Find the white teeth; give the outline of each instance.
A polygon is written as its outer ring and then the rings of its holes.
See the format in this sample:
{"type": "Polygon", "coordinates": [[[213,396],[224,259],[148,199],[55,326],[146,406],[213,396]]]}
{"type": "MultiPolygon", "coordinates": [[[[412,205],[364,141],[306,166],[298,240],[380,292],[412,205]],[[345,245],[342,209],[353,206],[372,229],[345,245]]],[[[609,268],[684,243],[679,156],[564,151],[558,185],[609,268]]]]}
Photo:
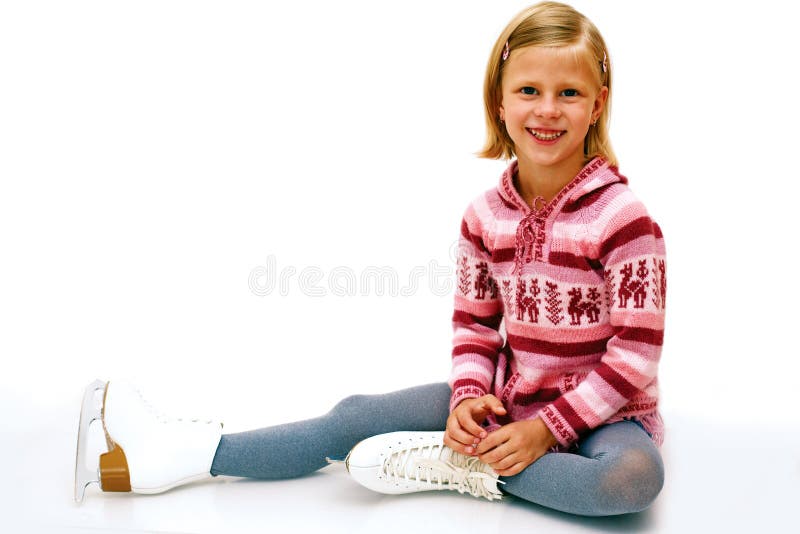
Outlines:
{"type": "Polygon", "coordinates": [[[560,132],[548,134],[542,133],[535,130],[530,129],[531,134],[538,139],[543,140],[552,140],[557,138],[561,136],[564,132],[560,132]]]}

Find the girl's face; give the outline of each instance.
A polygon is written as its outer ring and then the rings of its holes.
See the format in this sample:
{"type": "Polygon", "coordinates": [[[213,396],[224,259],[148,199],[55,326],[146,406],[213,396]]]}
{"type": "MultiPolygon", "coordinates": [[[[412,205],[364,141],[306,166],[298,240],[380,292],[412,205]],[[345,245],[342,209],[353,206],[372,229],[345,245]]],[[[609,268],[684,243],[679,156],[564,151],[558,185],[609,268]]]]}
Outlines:
{"type": "Polygon", "coordinates": [[[512,51],[505,66],[502,79],[502,99],[499,113],[513,142],[520,169],[542,169],[576,172],[586,163],[583,151],[585,137],[592,122],[600,116],[608,94],[608,88],[599,86],[597,69],[599,65],[594,66],[579,53],[577,62],[571,48],[531,46],[512,51]]]}

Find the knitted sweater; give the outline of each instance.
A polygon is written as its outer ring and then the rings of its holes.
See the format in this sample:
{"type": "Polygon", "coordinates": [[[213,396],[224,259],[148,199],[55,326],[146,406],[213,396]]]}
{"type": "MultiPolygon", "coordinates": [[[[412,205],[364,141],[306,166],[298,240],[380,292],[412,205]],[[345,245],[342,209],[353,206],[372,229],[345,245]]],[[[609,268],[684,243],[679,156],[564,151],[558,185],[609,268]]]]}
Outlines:
{"type": "Polygon", "coordinates": [[[493,393],[507,408],[507,416],[488,418],[489,431],[509,422],[540,417],[564,449],[598,426],[624,419],[638,419],[659,446],[662,440],[662,425],[658,410],[657,368],[662,348],[666,291],[665,250],[661,230],[627,187],[627,180],[601,158],[595,158],[547,204],[540,197],[534,211],[522,199],[513,185],[517,162],[512,162],[501,177],[499,186],[476,198],[467,209],[462,222],[458,256],[451,377],[451,411],[460,401],[493,393]]]}

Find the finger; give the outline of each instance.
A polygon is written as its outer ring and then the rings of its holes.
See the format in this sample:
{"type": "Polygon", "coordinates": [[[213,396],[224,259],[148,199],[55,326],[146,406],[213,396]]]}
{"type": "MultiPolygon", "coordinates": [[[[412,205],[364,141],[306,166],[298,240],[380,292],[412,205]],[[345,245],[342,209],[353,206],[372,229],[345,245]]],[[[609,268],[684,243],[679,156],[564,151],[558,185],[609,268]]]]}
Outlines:
{"type": "Polygon", "coordinates": [[[506,412],[506,410],[502,403],[498,398],[493,395],[486,395],[484,401],[488,409],[497,415],[504,415],[506,412]]]}
{"type": "Polygon", "coordinates": [[[474,455],[474,446],[469,445],[461,443],[452,439],[446,432],[443,440],[445,445],[454,451],[470,456],[474,455]]]}
{"type": "Polygon", "coordinates": [[[467,432],[461,427],[456,416],[451,416],[448,420],[446,430],[446,434],[462,448],[451,447],[461,452],[463,448],[472,446],[473,450],[469,451],[468,454],[474,454],[474,447],[480,440],[478,438],[467,432]]]}
{"type": "Polygon", "coordinates": [[[509,439],[506,431],[502,428],[501,428],[493,432],[489,433],[487,437],[481,440],[477,447],[478,454],[484,454],[504,443],[509,439]]]}
{"type": "Polygon", "coordinates": [[[516,475],[522,472],[527,466],[524,462],[519,462],[506,469],[500,470],[495,469],[498,475],[508,477],[516,475]]]}
{"type": "Polygon", "coordinates": [[[482,454],[478,452],[479,459],[483,462],[492,465],[497,463],[514,451],[510,447],[507,443],[503,443],[482,454]]]}
{"type": "Polygon", "coordinates": [[[504,471],[508,469],[521,462],[522,458],[520,454],[516,451],[507,451],[506,455],[497,461],[490,465],[497,471],[504,471]]]}
{"type": "Polygon", "coordinates": [[[480,441],[476,446],[476,451],[479,455],[483,455],[487,453],[503,442],[499,441],[493,437],[494,433],[490,433],[488,437],[480,441]]]}
{"type": "Polygon", "coordinates": [[[474,404],[470,408],[471,414],[475,417],[484,417],[491,412],[491,407],[485,399],[481,398],[474,404]]]}
{"type": "Polygon", "coordinates": [[[448,435],[452,440],[465,447],[470,446],[474,446],[478,438],[470,434],[462,429],[456,425],[448,429],[446,435],[448,435]]]}
{"type": "Polygon", "coordinates": [[[473,408],[474,408],[477,416],[478,413],[481,417],[485,417],[491,413],[500,414],[505,413],[505,409],[500,401],[492,395],[487,395],[480,398],[473,408]]]}
{"type": "Polygon", "coordinates": [[[484,429],[472,418],[470,414],[458,414],[457,420],[461,428],[465,431],[471,434],[475,437],[480,438],[485,437],[486,433],[484,429]]]}

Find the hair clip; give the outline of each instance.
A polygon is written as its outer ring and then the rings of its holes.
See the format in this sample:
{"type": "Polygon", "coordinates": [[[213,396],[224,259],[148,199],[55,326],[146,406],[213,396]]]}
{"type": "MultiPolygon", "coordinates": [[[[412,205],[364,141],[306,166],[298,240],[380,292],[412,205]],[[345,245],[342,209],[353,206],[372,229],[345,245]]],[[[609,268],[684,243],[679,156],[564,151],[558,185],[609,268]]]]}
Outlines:
{"type": "Polygon", "coordinates": [[[605,50],[603,59],[602,64],[601,63],[603,73],[606,73],[607,71],[607,56],[605,50]]]}
{"type": "Polygon", "coordinates": [[[502,60],[504,61],[508,59],[510,51],[509,48],[509,44],[507,40],[502,54],[502,60]]]}

